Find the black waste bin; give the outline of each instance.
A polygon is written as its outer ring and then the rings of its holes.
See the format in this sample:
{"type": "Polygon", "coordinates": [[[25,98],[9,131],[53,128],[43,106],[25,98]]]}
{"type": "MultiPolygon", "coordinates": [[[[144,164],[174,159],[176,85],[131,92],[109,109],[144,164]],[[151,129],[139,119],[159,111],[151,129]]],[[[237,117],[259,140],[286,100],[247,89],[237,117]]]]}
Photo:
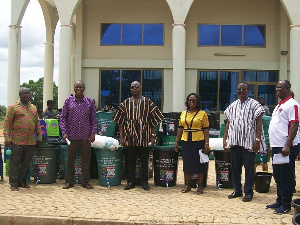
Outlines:
{"type": "Polygon", "coordinates": [[[269,192],[270,185],[272,176],[272,173],[264,172],[256,172],[255,175],[255,190],[260,193],[265,193],[269,192]]]}
{"type": "Polygon", "coordinates": [[[57,178],[58,171],[57,156],[58,149],[57,146],[48,144],[47,143],[43,143],[39,145],[39,147],[34,150],[32,161],[32,166],[34,178],[36,183],[44,184],[48,184],[55,183],[57,178]]]}
{"type": "Polygon", "coordinates": [[[154,184],[157,186],[166,187],[167,182],[168,183],[168,187],[176,186],[177,177],[178,163],[178,152],[175,152],[173,146],[155,146],[151,147],[153,150],[154,172],[154,184]]]}
{"type": "Polygon", "coordinates": [[[293,224],[296,225],[300,225],[300,213],[296,215],[294,215],[294,217],[292,219],[293,224]]]}
{"type": "Polygon", "coordinates": [[[293,199],[291,203],[292,207],[294,207],[294,215],[300,214],[300,198],[296,198],[298,199],[293,199]]]}
{"type": "Polygon", "coordinates": [[[170,112],[168,113],[163,113],[164,119],[162,123],[163,125],[163,135],[171,136],[175,136],[177,135],[178,125],[179,120],[181,113],[179,112],[170,112]]]}
{"type": "Polygon", "coordinates": [[[216,183],[217,187],[224,188],[231,188],[233,187],[232,182],[231,160],[230,157],[230,151],[224,151],[223,149],[221,150],[214,150],[215,161],[216,179],[216,183]]]}

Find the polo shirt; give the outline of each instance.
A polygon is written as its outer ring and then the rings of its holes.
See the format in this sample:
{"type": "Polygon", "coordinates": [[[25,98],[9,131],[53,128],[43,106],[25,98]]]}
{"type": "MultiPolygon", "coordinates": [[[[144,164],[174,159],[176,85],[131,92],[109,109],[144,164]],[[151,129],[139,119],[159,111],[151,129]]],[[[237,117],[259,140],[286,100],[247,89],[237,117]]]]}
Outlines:
{"type": "MultiPolygon", "coordinates": [[[[270,146],[273,147],[283,147],[286,143],[288,136],[291,123],[295,122],[299,122],[299,104],[291,97],[289,97],[280,102],[276,107],[273,112],[271,122],[270,120],[269,130],[270,146]]],[[[298,144],[299,142],[299,135],[297,134],[294,139],[293,142],[293,146],[298,144]]]]}

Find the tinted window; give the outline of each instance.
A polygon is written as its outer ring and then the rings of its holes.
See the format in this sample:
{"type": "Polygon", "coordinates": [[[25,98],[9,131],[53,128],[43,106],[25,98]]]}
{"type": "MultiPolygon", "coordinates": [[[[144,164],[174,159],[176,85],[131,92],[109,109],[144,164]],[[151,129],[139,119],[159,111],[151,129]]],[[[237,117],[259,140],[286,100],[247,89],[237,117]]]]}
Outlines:
{"type": "Polygon", "coordinates": [[[164,30],[164,25],[162,24],[145,24],[144,27],[144,37],[143,44],[146,45],[163,45],[163,41],[164,34],[163,36],[164,30]]]}
{"type": "Polygon", "coordinates": [[[221,25],[221,45],[224,46],[242,46],[242,26],[240,25],[221,25]]]}
{"type": "Polygon", "coordinates": [[[245,25],[244,28],[244,46],[260,46],[264,47],[265,45],[265,26],[251,25],[245,25]]]}
{"type": "Polygon", "coordinates": [[[217,71],[199,71],[199,94],[201,98],[201,101],[203,110],[208,111],[217,111],[217,105],[218,85],[218,75],[217,71]]]}
{"type": "Polygon", "coordinates": [[[198,39],[199,37],[198,45],[214,46],[218,46],[219,44],[219,43],[220,25],[199,25],[198,28],[198,39]]]}
{"type": "Polygon", "coordinates": [[[121,25],[119,24],[102,24],[101,29],[101,34],[102,32],[101,39],[101,45],[120,45],[121,43],[121,25]]]}
{"type": "Polygon", "coordinates": [[[219,109],[220,111],[224,111],[231,103],[237,99],[237,93],[236,89],[238,84],[239,74],[238,72],[224,71],[220,71],[220,86],[219,105],[219,109]]]}
{"type": "Polygon", "coordinates": [[[162,98],[162,71],[158,70],[144,70],[143,73],[143,90],[142,92],[143,96],[150,98],[159,108],[161,108],[162,98]]]}
{"type": "Polygon", "coordinates": [[[142,24],[123,24],[122,33],[122,44],[125,45],[142,45],[142,24]]]}
{"type": "Polygon", "coordinates": [[[120,70],[102,70],[101,73],[101,109],[103,108],[107,100],[112,102],[113,106],[118,106],[119,104],[120,83],[120,70]]]}

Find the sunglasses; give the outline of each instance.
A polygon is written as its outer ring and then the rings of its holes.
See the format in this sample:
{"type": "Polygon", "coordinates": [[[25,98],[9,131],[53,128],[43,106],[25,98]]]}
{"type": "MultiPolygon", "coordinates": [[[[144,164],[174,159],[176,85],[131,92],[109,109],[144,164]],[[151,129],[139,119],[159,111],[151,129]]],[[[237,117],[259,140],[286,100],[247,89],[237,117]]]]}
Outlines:
{"type": "Polygon", "coordinates": [[[131,86],[131,89],[138,89],[140,87],[135,86],[131,86]]]}
{"type": "Polygon", "coordinates": [[[244,91],[248,89],[245,88],[238,88],[237,91],[244,91]]]}

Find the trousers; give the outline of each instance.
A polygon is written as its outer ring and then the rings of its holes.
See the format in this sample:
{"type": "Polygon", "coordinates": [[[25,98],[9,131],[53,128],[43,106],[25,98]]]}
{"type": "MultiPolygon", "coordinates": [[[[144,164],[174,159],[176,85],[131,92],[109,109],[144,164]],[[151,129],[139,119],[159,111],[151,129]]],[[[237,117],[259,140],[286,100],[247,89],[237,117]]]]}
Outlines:
{"type": "MultiPolygon", "coordinates": [[[[299,153],[300,145],[295,145],[297,146],[292,146],[290,149],[290,153],[289,157],[290,161],[288,164],[272,164],[273,168],[273,176],[276,183],[277,189],[277,197],[276,202],[277,202],[288,208],[290,208],[293,195],[293,193],[295,185],[295,160],[299,153]]],[[[272,150],[272,159],[274,156],[274,154],[278,154],[282,153],[282,147],[273,147],[272,150]]]]}
{"type": "Polygon", "coordinates": [[[254,168],[256,153],[254,152],[250,152],[246,149],[244,147],[238,146],[234,146],[230,148],[231,156],[232,178],[233,176],[233,186],[236,192],[242,192],[241,176],[242,172],[242,168],[244,165],[245,169],[245,178],[244,193],[253,195],[253,187],[255,179],[255,172],[254,168]]]}
{"type": "Polygon", "coordinates": [[[85,184],[89,182],[90,176],[90,170],[91,150],[91,143],[87,140],[72,140],[70,145],[68,145],[67,150],[67,165],[66,182],[70,184],[74,184],[74,171],[75,173],[74,164],[76,159],[78,148],[80,147],[81,154],[82,178],[82,184],[85,184]]]}
{"type": "Polygon", "coordinates": [[[127,182],[135,184],[136,164],[137,159],[138,155],[141,161],[141,179],[142,183],[148,183],[148,174],[149,168],[148,170],[149,154],[149,148],[145,147],[135,146],[129,146],[125,148],[126,153],[125,153],[127,168],[127,178],[128,176],[127,182]]]}
{"type": "Polygon", "coordinates": [[[26,179],[29,167],[33,156],[33,152],[36,146],[32,145],[20,145],[12,144],[11,148],[12,152],[10,156],[9,178],[10,185],[16,187],[22,184],[26,184],[26,179]]]}

